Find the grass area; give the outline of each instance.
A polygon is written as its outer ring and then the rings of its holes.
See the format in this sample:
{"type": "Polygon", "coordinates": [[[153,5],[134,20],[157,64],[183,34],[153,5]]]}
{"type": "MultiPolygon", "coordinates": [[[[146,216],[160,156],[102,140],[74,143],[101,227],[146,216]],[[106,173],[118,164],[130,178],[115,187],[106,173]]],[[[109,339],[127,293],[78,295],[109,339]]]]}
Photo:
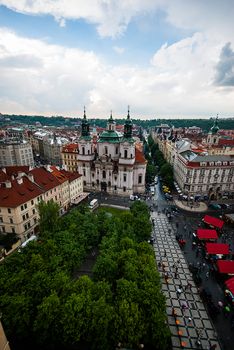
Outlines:
{"type": "Polygon", "coordinates": [[[94,211],[97,212],[101,211],[104,212],[102,211],[112,214],[114,216],[118,216],[116,217],[122,216],[120,215],[124,212],[126,212],[126,210],[119,209],[117,208],[100,206],[94,211]]]}

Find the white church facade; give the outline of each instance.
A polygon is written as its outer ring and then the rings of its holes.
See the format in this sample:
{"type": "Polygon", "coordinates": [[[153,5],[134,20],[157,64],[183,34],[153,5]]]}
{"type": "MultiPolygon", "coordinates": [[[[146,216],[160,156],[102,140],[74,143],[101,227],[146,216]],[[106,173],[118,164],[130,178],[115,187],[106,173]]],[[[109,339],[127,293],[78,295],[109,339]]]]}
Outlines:
{"type": "Polygon", "coordinates": [[[127,118],[124,125],[124,135],[116,130],[116,125],[111,113],[111,115],[107,123],[107,129],[101,133],[95,145],[90,135],[88,120],[85,113],[82,122],[82,131],[80,139],[78,142],[78,148],[76,153],[77,165],[77,170],[83,177],[83,185],[85,190],[94,192],[102,191],[111,194],[126,196],[136,193],[144,193],[145,189],[145,180],[146,166],[147,162],[144,157],[143,152],[132,136],[132,122],[128,111],[127,118]]]}

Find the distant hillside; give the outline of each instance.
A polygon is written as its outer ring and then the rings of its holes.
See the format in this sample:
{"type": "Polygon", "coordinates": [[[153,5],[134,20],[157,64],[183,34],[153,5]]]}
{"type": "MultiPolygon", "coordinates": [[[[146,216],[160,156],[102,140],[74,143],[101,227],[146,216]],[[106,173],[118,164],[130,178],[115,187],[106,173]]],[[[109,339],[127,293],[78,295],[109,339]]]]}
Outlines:
{"type": "MultiPolygon", "coordinates": [[[[36,122],[40,122],[44,126],[56,126],[54,127],[63,126],[73,127],[76,124],[80,124],[82,118],[67,118],[60,116],[53,117],[36,116],[14,115],[3,115],[2,113],[0,121],[1,125],[5,125],[11,123],[27,124],[31,125],[35,125],[36,122]]],[[[176,127],[187,127],[196,126],[200,127],[205,131],[209,130],[213,124],[213,118],[208,119],[154,119],[150,120],[132,119],[133,123],[147,129],[161,124],[161,123],[170,125],[170,126],[174,125],[176,127]]],[[[234,118],[227,118],[223,119],[219,119],[219,125],[220,129],[234,129],[234,118]]],[[[102,127],[106,127],[107,119],[90,119],[90,124],[102,127]]],[[[125,119],[116,119],[117,124],[123,124],[125,121],[125,119]]]]}

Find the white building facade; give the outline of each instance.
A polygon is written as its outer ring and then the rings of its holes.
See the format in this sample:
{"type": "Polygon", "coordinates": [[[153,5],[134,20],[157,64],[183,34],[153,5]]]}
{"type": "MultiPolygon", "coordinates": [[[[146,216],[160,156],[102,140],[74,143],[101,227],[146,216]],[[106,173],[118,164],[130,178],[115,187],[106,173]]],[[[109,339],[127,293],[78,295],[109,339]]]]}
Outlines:
{"type": "Polygon", "coordinates": [[[82,125],[82,135],[78,143],[78,152],[77,156],[78,164],[78,172],[83,175],[83,181],[84,189],[88,191],[101,191],[117,195],[128,196],[134,193],[144,193],[145,189],[145,183],[146,161],[141,150],[137,148],[136,142],[132,137],[132,124],[129,113],[124,126],[124,135],[116,130],[115,123],[111,115],[108,121],[106,130],[102,133],[97,141],[97,145],[94,144],[90,136],[89,125],[85,113],[82,125]]]}

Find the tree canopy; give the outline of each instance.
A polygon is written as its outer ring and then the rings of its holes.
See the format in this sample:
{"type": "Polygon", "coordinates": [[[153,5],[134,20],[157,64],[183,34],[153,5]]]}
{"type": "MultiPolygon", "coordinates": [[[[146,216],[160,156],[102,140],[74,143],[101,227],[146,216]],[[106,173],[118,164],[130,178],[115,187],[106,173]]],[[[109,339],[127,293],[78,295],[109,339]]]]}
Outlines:
{"type": "Polygon", "coordinates": [[[24,349],[54,349],[61,348],[71,350],[78,348],[82,350],[91,349],[112,350],[119,342],[125,347],[137,349],[140,343],[144,344],[146,349],[170,349],[170,334],[166,326],[165,299],[160,289],[160,277],[156,268],[153,249],[147,242],[151,232],[151,226],[147,206],[143,203],[136,201],[129,212],[124,212],[119,216],[109,216],[103,211],[94,214],[86,210],[74,210],[62,217],[57,217],[55,205],[42,203],[40,209],[44,214],[41,224],[42,232],[37,242],[30,242],[28,246],[6,258],[0,266],[0,309],[2,313],[2,321],[12,349],[20,349],[23,345],[24,349]],[[97,246],[99,251],[91,278],[85,275],[78,278],[74,274],[74,270],[79,269],[86,256],[97,246]],[[55,223],[51,223],[51,214],[55,215],[55,223]]]}

